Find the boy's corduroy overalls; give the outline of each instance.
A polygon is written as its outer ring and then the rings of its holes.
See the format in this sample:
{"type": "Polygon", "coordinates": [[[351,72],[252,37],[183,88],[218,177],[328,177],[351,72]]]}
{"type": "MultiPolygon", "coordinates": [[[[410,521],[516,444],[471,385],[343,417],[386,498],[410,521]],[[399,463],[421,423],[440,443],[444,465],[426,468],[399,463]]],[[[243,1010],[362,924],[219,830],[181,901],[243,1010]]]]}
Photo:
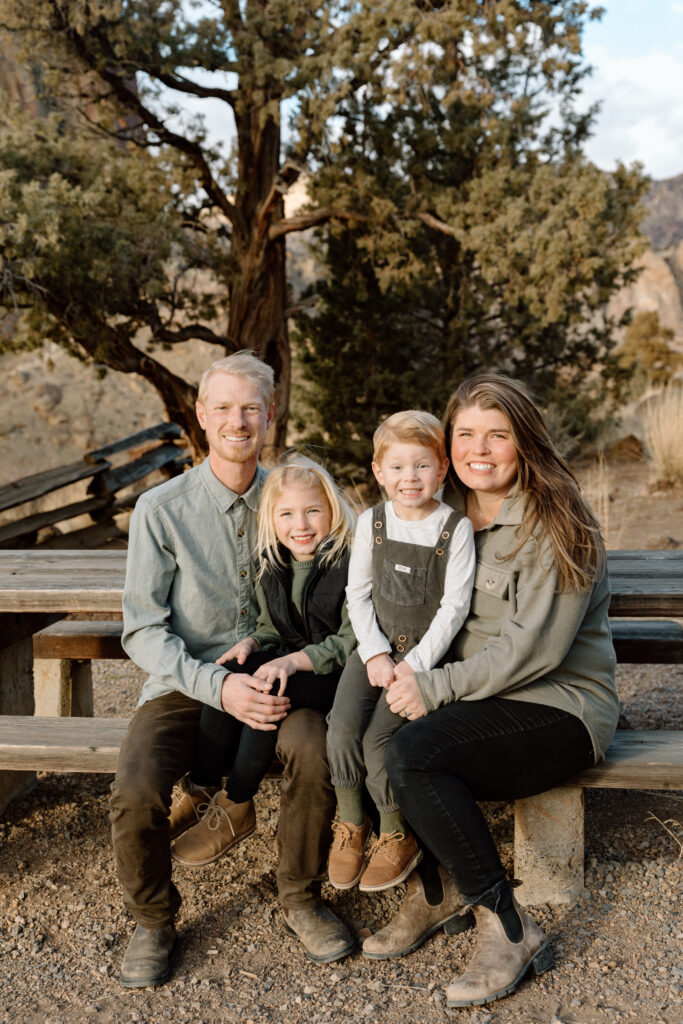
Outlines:
{"type": "MultiPolygon", "coordinates": [[[[391,646],[391,657],[398,663],[416,646],[427,631],[439,607],[444,590],[448,548],[454,531],[462,515],[456,511],[449,516],[436,546],[420,545],[388,539],[384,509],[382,504],[373,508],[372,601],[379,626],[391,646]]],[[[391,737],[408,720],[393,713],[386,702],[384,689],[370,685],[365,666],[355,650],[350,656],[343,671],[328,722],[327,750],[333,786],[349,789],[361,789],[364,781],[378,810],[386,814],[398,809],[390,789],[384,763],[386,745],[391,737]]],[[[441,661],[448,661],[448,654],[441,661]]]]}

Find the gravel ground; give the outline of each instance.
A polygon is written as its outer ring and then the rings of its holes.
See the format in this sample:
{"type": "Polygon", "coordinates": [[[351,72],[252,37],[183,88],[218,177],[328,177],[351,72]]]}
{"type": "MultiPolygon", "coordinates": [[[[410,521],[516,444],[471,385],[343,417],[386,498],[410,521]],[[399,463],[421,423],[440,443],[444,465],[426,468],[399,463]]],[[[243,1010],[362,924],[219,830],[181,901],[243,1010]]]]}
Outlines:
{"type": "MultiPolygon", "coordinates": [[[[438,1022],[447,1018],[472,1024],[600,1024],[614,1021],[683,1024],[683,922],[681,918],[683,793],[608,791],[586,791],[586,887],[580,905],[570,910],[539,906],[532,911],[551,939],[558,960],[553,971],[523,984],[513,996],[484,1008],[447,1010],[443,988],[464,967],[473,947],[472,935],[432,938],[416,953],[399,961],[371,962],[357,954],[323,968],[306,961],[299,943],[285,935],[279,917],[274,874],[278,782],[267,780],[257,798],[258,831],[222,862],[196,871],[176,870],[183,899],[173,981],[155,990],[124,990],[116,979],[132,925],[122,908],[109,845],[107,802],[110,778],[103,776],[41,774],[34,792],[10,805],[0,824],[0,870],[5,881],[0,896],[0,1024],[66,1024],[72,1022],[220,1022],[306,1024],[438,1022]],[[673,820],[671,836],[652,816],[673,820]]],[[[626,667],[620,669],[619,686],[623,709],[633,727],[683,728],[683,667],[626,667]]],[[[96,715],[130,714],[139,692],[141,673],[127,662],[95,662],[96,715]]],[[[326,890],[326,899],[361,937],[386,922],[399,905],[402,889],[373,896],[326,890]]],[[[511,868],[513,822],[510,805],[486,806],[504,857],[511,868]]]]}

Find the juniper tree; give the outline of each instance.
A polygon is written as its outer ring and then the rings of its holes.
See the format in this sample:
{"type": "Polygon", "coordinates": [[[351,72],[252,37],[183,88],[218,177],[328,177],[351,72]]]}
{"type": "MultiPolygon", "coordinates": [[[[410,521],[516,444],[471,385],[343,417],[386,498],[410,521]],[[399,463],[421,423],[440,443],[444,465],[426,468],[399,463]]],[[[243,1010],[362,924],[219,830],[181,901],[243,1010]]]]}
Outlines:
{"type": "Polygon", "coordinates": [[[586,70],[581,53],[581,29],[591,12],[587,3],[567,1],[446,2],[422,6],[409,40],[386,55],[385,65],[367,76],[365,89],[348,93],[338,107],[337,132],[324,137],[314,151],[320,169],[310,184],[313,203],[351,206],[368,219],[350,224],[331,223],[318,231],[318,248],[324,274],[311,293],[316,305],[298,321],[303,374],[317,400],[302,419],[311,438],[339,452],[338,469],[368,464],[371,434],[379,419],[400,407],[422,406],[440,414],[447,396],[462,378],[477,370],[496,369],[525,379],[547,401],[557,401],[580,420],[623,375],[612,352],[620,325],[606,313],[609,296],[635,276],[633,262],[642,245],[638,228],[646,182],[637,167],[602,173],[582,155],[595,111],[580,111],[580,89],[586,70]]]}

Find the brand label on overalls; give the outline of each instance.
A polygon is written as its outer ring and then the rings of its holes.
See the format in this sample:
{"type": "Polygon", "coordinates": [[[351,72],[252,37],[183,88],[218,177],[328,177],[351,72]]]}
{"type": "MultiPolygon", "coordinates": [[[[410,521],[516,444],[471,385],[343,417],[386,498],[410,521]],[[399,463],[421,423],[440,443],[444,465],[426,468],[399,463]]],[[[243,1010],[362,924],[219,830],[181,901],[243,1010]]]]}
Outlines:
{"type": "Polygon", "coordinates": [[[412,570],[410,567],[398,564],[394,565],[395,570],[401,572],[405,573],[410,574],[412,570]]]}

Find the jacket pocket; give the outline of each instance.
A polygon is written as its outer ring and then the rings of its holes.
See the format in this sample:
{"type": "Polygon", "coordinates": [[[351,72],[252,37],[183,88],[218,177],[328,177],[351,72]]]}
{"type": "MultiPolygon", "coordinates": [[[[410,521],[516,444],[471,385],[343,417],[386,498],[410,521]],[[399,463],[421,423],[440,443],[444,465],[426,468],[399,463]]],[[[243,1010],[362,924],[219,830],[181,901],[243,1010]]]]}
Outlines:
{"type": "Polygon", "coordinates": [[[492,566],[481,562],[477,567],[470,611],[465,627],[469,632],[488,636],[500,633],[502,623],[509,617],[510,609],[509,597],[511,584],[509,572],[497,566],[492,566]]]}
{"type": "Polygon", "coordinates": [[[475,575],[474,588],[482,593],[490,595],[502,600],[506,599],[509,594],[510,576],[510,572],[503,569],[497,566],[491,566],[481,562],[477,567],[475,575]]]}
{"type": "Polygon", "coordinates": [[[416,568],[385,562],[383,569],[382,581],[380,591],[383,598],[392,603],[401,606],[423,605],[425,601],[427,570],[423,568],[416,568]]]}

